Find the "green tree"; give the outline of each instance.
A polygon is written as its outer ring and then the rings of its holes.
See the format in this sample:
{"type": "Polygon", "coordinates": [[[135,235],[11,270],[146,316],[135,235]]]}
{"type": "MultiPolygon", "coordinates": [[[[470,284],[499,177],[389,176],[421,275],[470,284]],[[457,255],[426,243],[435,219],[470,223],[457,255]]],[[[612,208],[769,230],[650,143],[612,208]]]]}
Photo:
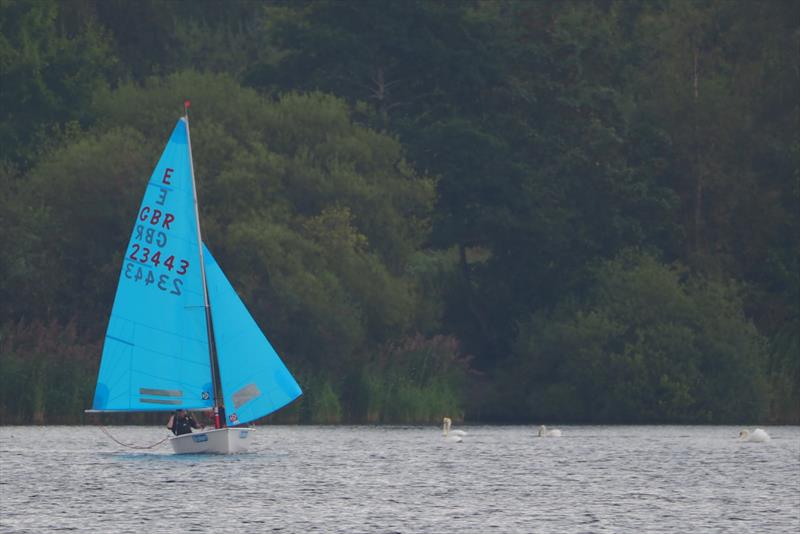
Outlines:
{"type": "Polygon", "coordinates": [[[115,60],[108,39],[103,30],[90,20],[72,20],[56,0],[3,0],[0,4],[0,77],[3,81],[0,88],[0,158],[25,168],[35,161],[39,154],[56,144],[66,124],[74,121],[90,123],[89,104],[94,91],[106,84],[115,60]]]}
{"type": "Polygon", "coordinates": [[[553,314],[535,314],[520,326],[520,335],[515,346],[513,363],[503,371],[498,387],[506,393],[498,397],[501,412],[509,413],[510,405],[525,407],[525,416],[537,420],[567,419],[575,421],[732,423],[758,420],[767,414],[766,347],[763,339],[744,315],[741,300],[734,286],[703,278],[688,278],[685,270],[671,269],[647,255],[627,253],[614,260],[602,264],[596,269],[594,282],[585,300],[566,300],[553,314]]]}

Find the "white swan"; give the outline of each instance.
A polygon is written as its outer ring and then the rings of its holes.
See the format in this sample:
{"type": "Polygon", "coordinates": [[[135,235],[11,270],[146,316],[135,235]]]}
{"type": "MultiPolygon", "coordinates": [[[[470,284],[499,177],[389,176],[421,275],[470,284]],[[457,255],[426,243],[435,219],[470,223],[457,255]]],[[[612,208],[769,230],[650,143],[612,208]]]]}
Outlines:
{"type": "Polygon", "coordinates": [[[448,417],[443,417],[443,436],[446,441],[455,442],[462,442],[463,438],[467,433],[465,431],[457,430],[451,430],[452,420],[448,417]]]}
{"type": "Polygon", "coordinates": [[[557,429],[552,429],[548,430],[544,424],[539,427],[538,434],[539,437],[561,437],[561,430],[557,429]]]}
{"type": "Polygon", "coordinates": [[[756,442],[766,442],[771,439],[767,432],[759,428],[757,428],[752,431],[752,433],[747,430],[742,430],[739,434],[739,438],[741,441],[756,442]]]}

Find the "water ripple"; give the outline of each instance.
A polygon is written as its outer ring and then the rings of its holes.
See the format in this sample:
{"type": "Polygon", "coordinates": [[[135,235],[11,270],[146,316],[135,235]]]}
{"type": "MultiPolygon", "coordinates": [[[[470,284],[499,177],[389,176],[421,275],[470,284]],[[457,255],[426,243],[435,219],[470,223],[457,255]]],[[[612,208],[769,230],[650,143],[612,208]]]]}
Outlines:
{"type": "MultiPolygon", "coordinates": [[[[103,437],[92,427],[0,427],[0,532],[40,532],[58,530],[89,532],[353,532],[402,533],[459,531],[468,532],[679,532],[690,531],[768,532],[800,531],[800,427],[771,427],[772,442],[762,444],[737,442],[738,427],[563,427],[563,438],[536,438],[536,427],[468,427],[464,443],[446,443],[436,427],[260,427],[249,453],[236,456],[172,455],[166,445],[150,452],[130,452],[103,437]]],[[[119,427],[110,430],[120,441],[150,444],[163,438],[163,428],[119,427]]]]}

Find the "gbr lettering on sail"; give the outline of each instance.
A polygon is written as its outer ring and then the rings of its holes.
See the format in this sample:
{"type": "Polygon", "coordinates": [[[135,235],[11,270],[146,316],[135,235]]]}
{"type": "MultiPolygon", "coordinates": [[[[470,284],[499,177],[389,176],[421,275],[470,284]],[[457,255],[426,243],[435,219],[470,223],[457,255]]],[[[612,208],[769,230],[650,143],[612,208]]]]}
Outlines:
{"type": "MultiPolygon", "coordinates": [[[[168,211],[167,204],[169,188],[160,188],[153,206],[144,205],[138,213],[130,248],[126,253],[126,259],[123,273],[124,277],[149,289],[167,292],[173,295],[181,295],[184,277],[189,270],[190,262],[169,252],[169,234],[176,217],[168,211]]],[[[164,185],[171,186],[170,179],[175,169],[166,168],[161,180],[164,185]]]]}

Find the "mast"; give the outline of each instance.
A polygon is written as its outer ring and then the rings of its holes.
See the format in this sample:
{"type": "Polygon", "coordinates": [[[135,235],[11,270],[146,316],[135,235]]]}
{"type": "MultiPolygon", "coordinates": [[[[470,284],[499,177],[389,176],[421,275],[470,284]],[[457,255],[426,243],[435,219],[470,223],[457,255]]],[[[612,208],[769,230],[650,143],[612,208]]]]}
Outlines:
{"type": "Polygon", "coordinates": [[[202,237],[200,225],[198,197],[193,162],[188,113],[189,100],[184,102],[184,118],[186,129],[187,139],[195,216],[201,276],[209,346],[209,355],[214,397],[214,416],[215,428],[219,429],[226,426],[224,407],[224,400],[221,388],[219,370],[208,291],[207,287],[202,237]]]}

